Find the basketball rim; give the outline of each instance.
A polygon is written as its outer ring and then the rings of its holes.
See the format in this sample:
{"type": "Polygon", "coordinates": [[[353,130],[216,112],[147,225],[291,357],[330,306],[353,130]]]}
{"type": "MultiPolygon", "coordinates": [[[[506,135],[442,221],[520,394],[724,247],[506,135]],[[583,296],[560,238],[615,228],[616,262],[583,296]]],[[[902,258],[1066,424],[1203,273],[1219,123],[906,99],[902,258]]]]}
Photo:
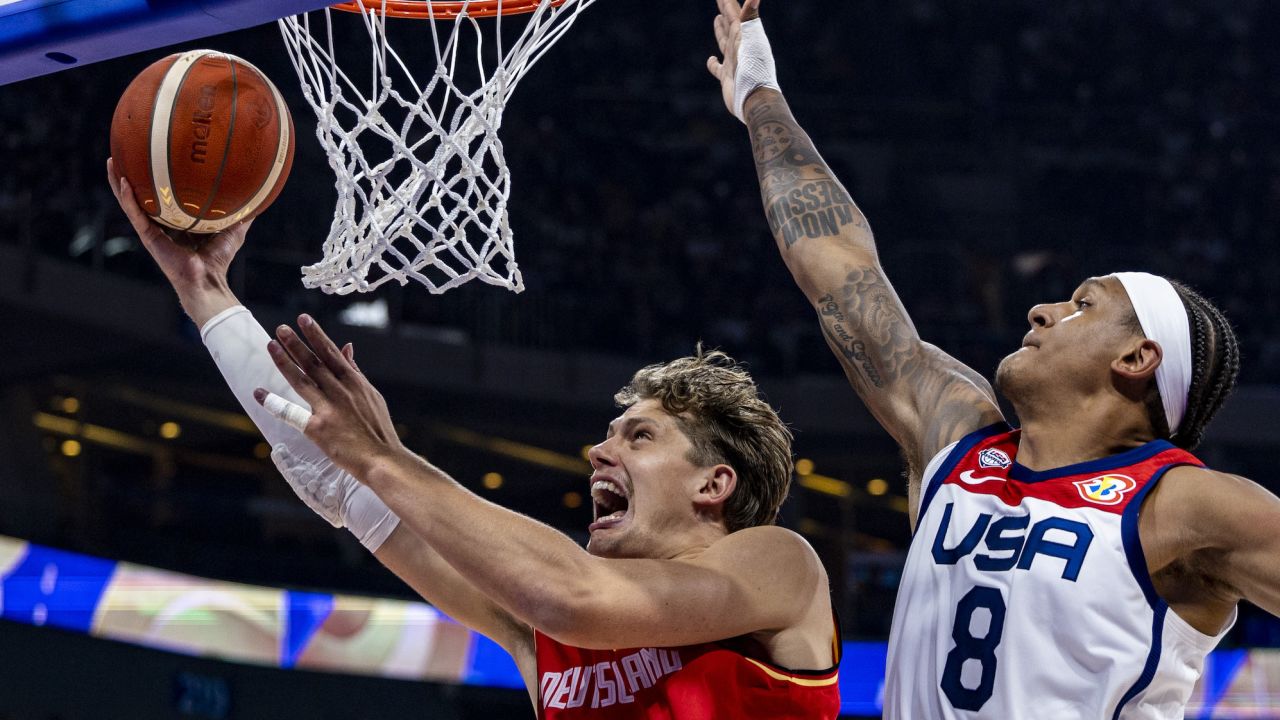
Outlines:
{"type": "MultiPolygon", "coordinates": [[[[543,4],[543,0],[371,0],[362,4],[353,0],[333,5],[334,9],[357,13],[370,12],[398,18],[451,20],[461,15],[472,17],[495,17],[501,15],[515,15],[533,13],[543,4]]],[[[562,5],[567,0],[549,0],[548,4],[553,8],[562,5]]]]}

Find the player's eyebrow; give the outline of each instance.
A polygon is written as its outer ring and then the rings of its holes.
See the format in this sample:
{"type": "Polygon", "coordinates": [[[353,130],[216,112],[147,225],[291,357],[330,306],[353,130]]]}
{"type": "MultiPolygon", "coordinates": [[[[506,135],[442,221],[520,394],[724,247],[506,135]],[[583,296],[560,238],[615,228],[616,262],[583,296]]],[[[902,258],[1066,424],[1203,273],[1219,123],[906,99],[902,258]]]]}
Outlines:
{"type": "Polygon", "coordinates": [[[609,423],[606,434],[606,440],[618,432],[618,426],[620,422],[624,433],[628,431],[636,425],[643,423],[658,424],[651,418],[640,416],[633,416],[625,419],[619,418],[609,423]]]}
{"type": "Polygon", "coordinates": [[[1079,288],[1079,291],[1087,292],[1092,291],[1100,291],[1105,293],[1107,288],[1100,278],[1089,278],[1082,282],[1079,288]]]}

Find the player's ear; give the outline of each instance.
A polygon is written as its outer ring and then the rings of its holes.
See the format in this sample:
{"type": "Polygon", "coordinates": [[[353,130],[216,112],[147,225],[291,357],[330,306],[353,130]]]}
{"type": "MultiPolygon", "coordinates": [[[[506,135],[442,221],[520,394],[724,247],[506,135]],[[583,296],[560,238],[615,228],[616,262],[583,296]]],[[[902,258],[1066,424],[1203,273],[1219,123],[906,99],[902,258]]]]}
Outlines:
{"type": "Polygon", "coordinates": [[[707,508],[724,504],[736,488],[738,478],[735,470],[727,464],[718,464],[705,469],[700,477],[701,483],[697,491],[694,502],[700,507],[707,508]]]}
{"type": "Polygon", "coordinates": [[[1162,349],[1158,343],[1146,338],[1135,338],[1126,349],[1123,355],[1114,360],[1111,365],[1112,371],[1125,379],[1144,383],[1154,376],[1156,370],[1163,360],[1162,349]]]}

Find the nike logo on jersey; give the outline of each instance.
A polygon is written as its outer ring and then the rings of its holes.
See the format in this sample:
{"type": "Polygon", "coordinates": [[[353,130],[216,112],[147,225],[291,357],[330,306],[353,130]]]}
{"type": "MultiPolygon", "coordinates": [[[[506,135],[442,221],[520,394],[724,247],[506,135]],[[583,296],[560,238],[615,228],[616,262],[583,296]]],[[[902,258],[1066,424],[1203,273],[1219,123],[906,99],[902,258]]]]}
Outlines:
{"type": "Polygon", "coordinates": [[[978,485],[983,483],[995,481],[1004,482],[1006,478],[998,476],[977,476],[973,470],[968,470],[960,473],[959,478],[962,482],[971,485],[978,485]]]}
{"type": "Polygon", "coordinates": [[[978,570],[992,572],[1009,571],[1015,569],[1030,570],[1037,556],[1045,556],[1065,561],[1060,578],[1073,582],[1077,580],[1094,536],[1092,529],[1087,524],[1059,517],[1047,517],[1030,526],[1030,515],[1004,516],[993,522],[993,515],[982,513],[961,539],[953,547],[947,547],[947,535],[951,525],[955,503],[948,503],[932,547],[932,556],[938,565],[954,565],[975,552],[980,544],[985,544],[986,553],[974,554],[973,563],[978,570]]]}

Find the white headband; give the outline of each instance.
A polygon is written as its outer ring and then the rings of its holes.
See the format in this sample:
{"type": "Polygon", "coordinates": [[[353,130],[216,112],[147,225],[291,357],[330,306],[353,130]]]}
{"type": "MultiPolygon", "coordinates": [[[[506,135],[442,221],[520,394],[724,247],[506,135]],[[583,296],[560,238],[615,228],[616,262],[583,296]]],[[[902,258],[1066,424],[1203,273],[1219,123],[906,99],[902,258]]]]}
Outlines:
{"type": "Polygon", "coordinates": [[[1171,434],[1176,433],[1185,412],[1191,382],[1192,368],[1191,335],[1185,306],[1173,286],[1165,278],[1142,272],[1114,273],[1126,290],[1145,336],[1159,344],[1163,352],[1163,360],[1156,370],[1156,379],[1171,434]]]}

